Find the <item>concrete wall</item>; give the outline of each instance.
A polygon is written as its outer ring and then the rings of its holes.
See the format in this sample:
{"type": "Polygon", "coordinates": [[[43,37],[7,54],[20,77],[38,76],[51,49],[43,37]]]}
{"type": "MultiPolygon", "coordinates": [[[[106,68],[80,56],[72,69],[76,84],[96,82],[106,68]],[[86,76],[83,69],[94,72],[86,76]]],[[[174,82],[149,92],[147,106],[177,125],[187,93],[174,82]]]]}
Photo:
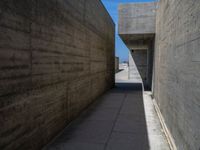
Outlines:
{"type": "Polygon", "coordinates": [[[110,17],[99,0],[8,0],[1,0],[0,3],[0,149],[8,149],[12,150],[17,149],[24,150],[39,149],[48,142],[85,108],[91,102],[105,91],[114,85],[114,25],[110,17]]]}
{"type": "Polygon", "coordinates": [[[143,80],[144,86],[146,90],[151,90],[152,74],[153,59],[154,47],[154,43],[156,23],[156,2],[149,2],[147,3],[136,3],[120,4],[119,7],[119,31],[118,31],[120,36],[129,49],[137,66],[141,76],[143,80]]]}
{"type": "Polygon", "coordinates": [[[135,49],[148,49],[150,44],[154,38],[155,32],[156,8],[156,4],[158,3],[152,2],[148,3],[136,3],[120,4],[119,7],[119,13],[118,32],[120,36],[124,42],[130,50],[135,49]]]}
{"type": "Polygon", "coordinates": [[[135,60],[134,60],[132,55],[130,51],[129,52],[129,66],[128,70],[129,68],[128,74],[128,78],[132,80],[130,81],[134,81],[135,83],[140,82],[138,83],[142,83],[142,81],[141,76],[135,63],[135,60]]]}
{"type": "MultiPolygon", "coordinates": [[[[136,65],[141,77],[146,84],[147,78],[147,49],[143,49],[145,50],[131,50],[131,55],[136,65]]],[[[131,66],[133,65],[131,64],[130,64],[131,66]]]]}
{"type": "Polygon", "coordinates": [[[134,3],[120,4],[119,7],[119,29],[118,29],[120,34],[142,34],[146,33],[147,34],[151,33],[155,33],[155,16],[156,10],[155,12],[156,3],[152,2],[154,3],[134,3]]]}
{"type": "Polygon", "coordinates": [[[160,0],[157,14],[156,31],[156,40],[155,63],[154,77],[155,81],[154,95],[159,106],[162,114],[179,150],[200,150],[200,0],[160,0]]]}

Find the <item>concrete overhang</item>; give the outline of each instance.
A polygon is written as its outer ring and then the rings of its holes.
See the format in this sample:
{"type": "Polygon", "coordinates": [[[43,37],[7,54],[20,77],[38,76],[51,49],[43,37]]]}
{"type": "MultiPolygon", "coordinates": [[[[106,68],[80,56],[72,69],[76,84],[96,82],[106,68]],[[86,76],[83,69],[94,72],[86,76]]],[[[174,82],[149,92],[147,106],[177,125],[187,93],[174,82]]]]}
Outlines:
{"type": "Polygon", "coordinates": [[[148,48],[149,43],[153,41],[155,36],[156,16],[156,8],[157,4],[156,2],[152,2],[150,3],[136,3],[120,4],[119,7],[119,15],[118,32],[120,36],[129,49],[144,49],[148,48]]]}

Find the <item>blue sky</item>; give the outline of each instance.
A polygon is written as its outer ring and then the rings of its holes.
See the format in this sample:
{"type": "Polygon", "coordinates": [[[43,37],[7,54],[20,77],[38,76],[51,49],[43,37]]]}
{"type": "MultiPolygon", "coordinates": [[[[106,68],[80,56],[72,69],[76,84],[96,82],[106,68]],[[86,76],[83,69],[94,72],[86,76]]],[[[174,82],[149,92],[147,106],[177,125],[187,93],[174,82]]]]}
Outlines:
{"type": "Polygon", "coordinates": [[[151,2],[156,0],[102,0],[103,3],[113,19],[116,25],[116,33],[115,38],[116,38],[115,42],[116,40],[115,48],[116,52],[116,56],[120,57],[120,59],[121,61],[128,60],[128,50],[127,48],[118,35],[118,31],[117,27],[118,21],[118,4],[121,3],[139,2],[151,2]]]}

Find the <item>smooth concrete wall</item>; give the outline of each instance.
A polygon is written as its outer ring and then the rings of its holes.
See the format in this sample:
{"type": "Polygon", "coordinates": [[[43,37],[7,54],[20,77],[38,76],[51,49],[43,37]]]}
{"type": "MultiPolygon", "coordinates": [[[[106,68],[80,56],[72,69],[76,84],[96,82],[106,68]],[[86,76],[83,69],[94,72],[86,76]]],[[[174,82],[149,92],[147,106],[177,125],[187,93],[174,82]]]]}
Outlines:
{"type": "Polygon", "coordinates": [[[155,67],[154,74],[155,85],[154,90],[154,95],[167,125],[175,141],[178,150],[200,150],[200,0],[160,0],[158,7],[156,26],[157,26],[156,33],[155,67]]]}
{"type": "Polygon", "coordinates": [[[0,149],[15,150],[13,149],[27,150],[40,149],[47,143],[86,107],[96,98],[114,85],[114,25],[110,17],[102,4],[99,0],[8,0],[10,1],[0,0],[0,149]]]}

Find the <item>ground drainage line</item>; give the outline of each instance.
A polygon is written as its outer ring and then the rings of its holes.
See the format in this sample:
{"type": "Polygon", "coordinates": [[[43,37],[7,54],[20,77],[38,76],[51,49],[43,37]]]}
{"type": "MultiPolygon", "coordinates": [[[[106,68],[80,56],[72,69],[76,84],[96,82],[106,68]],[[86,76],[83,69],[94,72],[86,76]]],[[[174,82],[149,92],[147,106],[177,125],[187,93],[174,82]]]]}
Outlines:
{"type": "Polygon", "coordinates": [[[174,140],[165,122],[160,110],[156,101],[154,100],[156,99],[152,99],[154,107],[158,116],[161,126],[166,137],[168,143],[171,150],[177,150],[177,148],[175,144],[174,140]]]}

